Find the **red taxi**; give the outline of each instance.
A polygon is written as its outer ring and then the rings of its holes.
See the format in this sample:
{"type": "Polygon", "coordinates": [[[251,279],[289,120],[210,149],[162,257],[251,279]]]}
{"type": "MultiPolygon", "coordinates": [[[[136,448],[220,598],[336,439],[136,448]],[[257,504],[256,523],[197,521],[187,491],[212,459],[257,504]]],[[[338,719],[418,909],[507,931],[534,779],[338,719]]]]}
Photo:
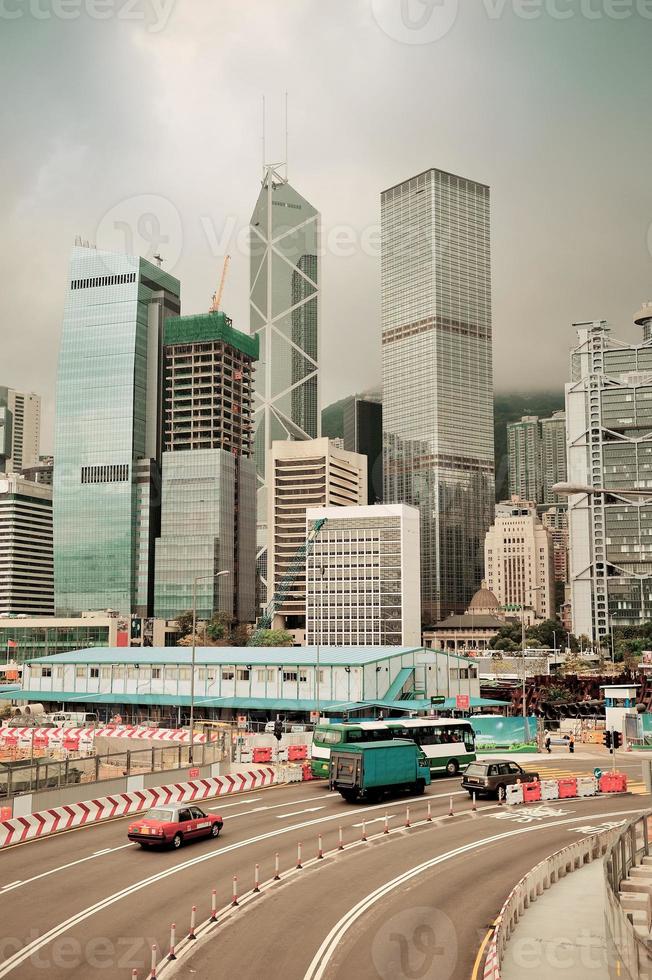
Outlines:
{"type": "Polygon", "coordinates": [[[174,848],[179,848],[184,842],[204,836],[218,837],[223,826],[222,816],[206,813],[197,805],[180,804],[156,807],[146,812],[128,828],[128,839],[139,844],[143,847],[148,847],[170,843],[174,848]]]}

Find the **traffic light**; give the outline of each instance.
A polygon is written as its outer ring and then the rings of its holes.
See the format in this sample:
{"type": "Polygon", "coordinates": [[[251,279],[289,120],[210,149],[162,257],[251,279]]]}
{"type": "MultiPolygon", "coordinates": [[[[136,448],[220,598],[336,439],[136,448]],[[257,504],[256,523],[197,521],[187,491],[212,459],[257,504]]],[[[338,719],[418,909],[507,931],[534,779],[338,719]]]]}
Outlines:
{"type": "Polygon", "coordinates": [[[605,730],[603,734],[603,745],[611,751],[612,751],[612,732],[609,730],[605,730]]]}
{"type": "Polygon", "coordinates": [[[613,749],[615,750],[620,748],[622,743],[622,736],[620,732],[613,730],[613,749]]]}
{"type": "Polygon", "coordinates": [[[283,724],[281,720],[277,718],[274,724],[274,728],[273,733],[276,739],[280,742],[282,738],[283,732],[283,724]]]}

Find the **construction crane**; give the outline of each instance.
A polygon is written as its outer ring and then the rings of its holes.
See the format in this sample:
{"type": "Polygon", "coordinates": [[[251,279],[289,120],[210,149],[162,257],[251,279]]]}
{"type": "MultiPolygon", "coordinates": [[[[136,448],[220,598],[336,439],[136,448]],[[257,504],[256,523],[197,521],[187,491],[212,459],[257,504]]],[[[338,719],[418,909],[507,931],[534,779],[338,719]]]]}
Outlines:
{"type": "Polygon", "coordinates": [[[249,638],[248,645],[253,646],[261,632],[271,629],[274,616],[282,606],[297,577],[305,567],[306,559],[313,549],[316,538],[328,519],[323,518],[314,521],[303,544],[299,548],[293,558],[287,571],[277,587],[271,600],[256,624],[256,628],[249,638]]]}
{"type": "Polygon", "coordinates": [[[212,303],[209,309],[209,312],[218,312],[220,308],[225,282],[226,274],[232,257],[228,254],[225,257],[220,280],[218,287],[212,298],[212,303]]]}

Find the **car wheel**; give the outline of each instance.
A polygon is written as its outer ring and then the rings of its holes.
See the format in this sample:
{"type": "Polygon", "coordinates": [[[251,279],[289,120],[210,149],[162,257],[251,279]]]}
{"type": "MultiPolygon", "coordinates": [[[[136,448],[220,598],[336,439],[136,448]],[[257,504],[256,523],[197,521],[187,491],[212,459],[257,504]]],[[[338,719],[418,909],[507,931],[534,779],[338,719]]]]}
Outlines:
{"type": "Polygon", "coordinates": [[[176,833],[172,840],[172,845],[174,849],[179,849],[183,842],[183,837],[181,833],[176,833]]]}
{"type": "Polygon", "coordinates": [[[496,798],[500,801],[501,799],[504,800],[506,796],[506,787],[502,784],[496,787],[496,798]]]}
{"type": "Polygon", "coordinates": [[[448,776],[455,776],[459,771],[459,763],[455,760],[449,760],[446,766],[446,772],[448,776]]]}
{"type": "Polygon", "coordinates": [[[219,837],[221,826],[216,822],[211,825],[211,837],[215,838],[219,837]]]}

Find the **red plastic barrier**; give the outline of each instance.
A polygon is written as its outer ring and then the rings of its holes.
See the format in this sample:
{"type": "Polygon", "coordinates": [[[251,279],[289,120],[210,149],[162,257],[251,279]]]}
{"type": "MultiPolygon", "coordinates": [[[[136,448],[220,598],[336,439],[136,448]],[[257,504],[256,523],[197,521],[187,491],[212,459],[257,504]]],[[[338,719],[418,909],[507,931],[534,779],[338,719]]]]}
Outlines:
{"type": "Polygon", "coordinates": [[[12,819],[13,813],[11,806],[2,806],[0,809],[0,822],[12,819]]]}
{"type": "Polygon", "coordinates": [[[306,781],[313,780],[312,767],[310,762],[305,762],[302,767],[303,780],[306,781]]]}
{"type": "Polygon", "coordinates": [[[605,793],[616,792],[623,792],[627,790],[627,775],[619,772],[609,772],[602,775],[599,781],[599,787],[600,791],[605,793]]]}
{"type": "Polygon", "coordinates": [[[271,747],[259,747],[253,749],[253,763],[257,763],[272,762],[272,751],[271,747]]]}
{"type": "Polygon", "coordinates": [[[559,799],[577,797],[577,778],[566,777],[558,780],[559,792],[559,799]]]}
{"type": "Polygon", "coordinates": [[[307,759],[307,745],[290,745],[288,748],[288,761],[298,761],[307,759]]]}
{"type": "Polygon", "coordinates": [[[525,782],[522,784],[523,794],[523,799],[524,803],[537,801],[541,801],[541,785],[539,781],[535,781],[531,782],[525,782]]]}

